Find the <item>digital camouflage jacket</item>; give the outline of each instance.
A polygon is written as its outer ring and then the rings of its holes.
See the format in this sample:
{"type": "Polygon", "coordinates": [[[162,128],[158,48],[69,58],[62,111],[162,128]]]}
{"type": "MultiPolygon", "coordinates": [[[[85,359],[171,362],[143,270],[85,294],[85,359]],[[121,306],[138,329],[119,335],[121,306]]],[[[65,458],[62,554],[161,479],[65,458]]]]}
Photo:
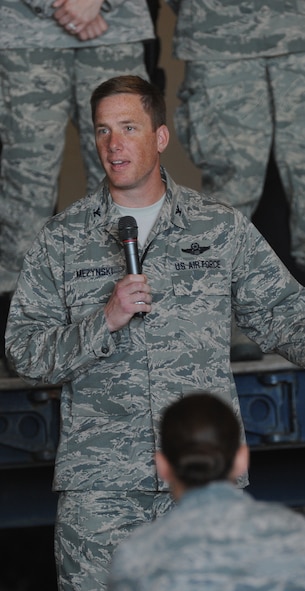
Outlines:
{"type": "Polygon", "coordinates": [[[118,235],[119,213],[104,180],[96,192],[73,204],[46,223],[26,257],[11,307],[7,331],[7,354],[20,375],[35,382],[62,383],[61,415],[62,427],[56,463],[54,487],[61,490],[155,490],[164,486],[156,478],[153,455],[157,444],[158,420],[163,407],[183,395],[201,389],[227,399],[239,416],[239,403],[230,364],[231,306],[235,311],[238,324],[265,350],[275,350],[297,364],[305,366],[305,290],[293,279],[255,227],[238,211],[193,190],[176,185],[162,168],[167,188],[166,197],[159,216],[141,252],[143,268],[152,290],[152,311],[143,319],[134,317],[126,327],[112,334],[108,330],[103,311],[116,282],[126,274],[124,251],[118,235]]]}

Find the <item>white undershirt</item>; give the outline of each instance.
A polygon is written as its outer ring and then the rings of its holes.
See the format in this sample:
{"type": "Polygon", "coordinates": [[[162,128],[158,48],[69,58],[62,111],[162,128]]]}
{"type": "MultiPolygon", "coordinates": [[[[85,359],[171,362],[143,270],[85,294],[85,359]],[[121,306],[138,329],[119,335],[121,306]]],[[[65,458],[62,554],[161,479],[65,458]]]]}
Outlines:
{"type": "Polygon", "coordinates": [[[140,208],[136,208],[126,207],[116,204],[117,207],[122,216],[128,215],[133,217],[136,219],[138,227],[138,242],[141,247],[143,247],[148,236],[157,218],[165,199],[165,192],[164,195],[156,202],[152,205],[140,208]]]}

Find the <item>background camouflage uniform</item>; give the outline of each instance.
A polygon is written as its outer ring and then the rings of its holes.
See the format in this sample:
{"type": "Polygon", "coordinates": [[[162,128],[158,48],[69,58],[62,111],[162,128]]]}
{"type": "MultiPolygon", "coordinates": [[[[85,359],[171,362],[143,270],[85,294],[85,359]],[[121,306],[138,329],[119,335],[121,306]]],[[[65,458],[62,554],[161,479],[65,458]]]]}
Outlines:
{"type": "Polygon", "coordinates": [[[0,129],[2,148],[0,190],[0,272],[1,292],[13,291],[24,255],[41,226],[54,212],[57,198],[58,180],[64,147],[66,126],[71,117],[80,132],[81,145],[89,190],[95,188],[103,175],[102,169],[95,148],[90,109],[90,95],[98,84],[115,75],[131,73],[147,77],[144,62],[143,40],[155,36],[146,0],[105,0],[102,11],[109,27],[106,33],[93,40],[81,41],[75,36],[68,33],[53,18],[52,0],[2,0],[0,8],[0,75],[1,79],[0,96],[0,129]]]}
{"type": "Polygon", "coordinates": [[[186,62],[185,77],[179,92],[181,103],[178,107],[175,120],[177,133],[195,165],[201,169],[203,189],[214,194],[217,198],[238,207],[250,218],[255,210],[262,194],[266,170],[270,152],[272,146],[290,208],[291,252],[301,268],[305,266],[305,181],[304,162],[305,140],[304,108],[305,86],[305,0],[273,0],[266,2],[259,0],[244,1],[167,0],[178,13],[173,46],[174,56],[186,62]]]}
{"type": "MultiPolygon", "coordinates": [[[[153,455],[158,443],[158,423],[161,410],[172,401],[188,393],[202,389],[230,401],[240,419],[239,403],[230,363],[231,306],[235,311],[238,324],[267,351],[276,351],[304,368],[305,290],[293,279],[263,238],[242,213],[190,189],[177,186],[162,168],[163,179],[167,187],[166,197],[159,216],[140,254],[144,253],[143,268],[152,290],[152,310],[143,320],[134,316],[129,324],[117,332],[109,333],[103,310],[117,281],[126,274],[124,251],[118,236],[119,211],[110,196],[106,179],[95,193],[75,203],[47,223],[25,258],[24,265],[12,303],[7,332],[7,353],[19,374],[35,382],[63,383],[61,402],[61,433],[55,468],[54,489],[67,492],[67,506],[79,511],[82,506],[89,508],[84,492],[98,493],[99,499],[130,493],[150,492],[153,500],[156,493],[168,490],[156,475],[153,455]],[[70,501],[68,492],[78,494],[78,502],[70,501]]],[[[112,523],[117,527],[119,518],[115,512],[112,523]]],[[[109,507],[108,529],[112,513],[109,507]]],[[[110,545],[116,537],[112,531],[110,545]]],[[[101,548],[100,553],[104,556],[108,552],[101,548]]],[[[246,485],[246,477],[239,484],[246,485]]]]}
{"type": "Polygon", "coordinates": [[[258,589],[268,591],[305,591],[304,568],[305,536],[305,524],[304,517],[276,504],[259,502],[233,488],[231,484],[223,482],[215,482],[207,486],[188,491],[173,510],[153,524],[144,526],[133,533],[128,541],[122,543],[115,553],[108,591],[220,591],[253,591],[258,589]]]}

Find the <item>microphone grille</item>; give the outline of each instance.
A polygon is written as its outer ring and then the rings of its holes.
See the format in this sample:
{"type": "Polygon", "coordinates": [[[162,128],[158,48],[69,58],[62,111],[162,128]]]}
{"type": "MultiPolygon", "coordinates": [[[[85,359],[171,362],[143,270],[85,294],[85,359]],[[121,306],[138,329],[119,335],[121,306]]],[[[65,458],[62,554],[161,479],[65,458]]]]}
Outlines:
{"type": "Polygon", "coordinates": [[[124,216],[119,219],[118,227],[119,235],[120,240],[122,241],[130,239],[137,239],[138,235],[138,228],[137,223],[134,217],[130,216],[124,216]]]}

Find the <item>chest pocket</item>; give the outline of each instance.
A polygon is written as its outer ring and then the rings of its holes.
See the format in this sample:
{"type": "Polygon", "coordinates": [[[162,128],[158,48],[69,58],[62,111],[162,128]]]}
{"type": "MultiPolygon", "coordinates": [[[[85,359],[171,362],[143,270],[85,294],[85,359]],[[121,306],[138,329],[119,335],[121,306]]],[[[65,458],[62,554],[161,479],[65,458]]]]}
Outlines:
{"type": "Polygon", "coordinates": [[[76,323],[86,317],[88,317],[92,314],[98,309],[105,304],[107,300],[104,301],[101,299],[94,300],[94,298],[88,298],[88,301],[85,300],[81,302],[75,303],[72,305],[68,306],[71,323],[76,323]]]}
{"type": "Polygon", "coordinates": [[[210,298],[225,297],[230,295],[230,284],[228,275],[219,268],[219,261],[216,260],[204,261],[200,263],[200,268],[188,268],[186,264],[172,275],[173,289],[177,300],[183,302],[184,298],[189,298],[193,300],[198,300],[199,306],[210,298]]]}
{"type": "Polygon", "coordinates": [[[227,275],[220,271],[213,274],[204,269],[195,269],[187,270],[183,269],[172,277],[173,290],[175,296],[177,312],[177,319],[182,337],[185,344],[202,347],[210,346],[211,340],[221,330],[229,330],[231,309],[230,298],[230,286],[227,275]]]}
{"type": "Polygon", "coordinates": [[[120,260],[115,262],[110,265],[105,262],[105,258],[101,258],[105,263],[100,265],[88,261],[82,265],[75,263],[70,265],[69,269],[65,274],[65,281],[66,303],[70,313],[71,322],[76,322],[89,315],[95,311],[98,307],[105,306],[109,299],[116,283],[124,275],[124,268],[120,260]]]}
{"type": "MultiPolygon", "coordinates": [[[[69,314],[69,319],[71,323],[79,323],[83,318],[88,318],[98,310],[102,310],[107,303],[113,291],[116,282],[122,275],[124,270],[122,265],[115,265],[111,267],[95,267],[91,269],[83,269],[81,274],[74,271],[66,274],[66,301],[69,314]]],[[[129,328],[127,327],[120,331],[120,338],[117,344],[117,351],[123,351],[130,346],[129,328]]]]}

